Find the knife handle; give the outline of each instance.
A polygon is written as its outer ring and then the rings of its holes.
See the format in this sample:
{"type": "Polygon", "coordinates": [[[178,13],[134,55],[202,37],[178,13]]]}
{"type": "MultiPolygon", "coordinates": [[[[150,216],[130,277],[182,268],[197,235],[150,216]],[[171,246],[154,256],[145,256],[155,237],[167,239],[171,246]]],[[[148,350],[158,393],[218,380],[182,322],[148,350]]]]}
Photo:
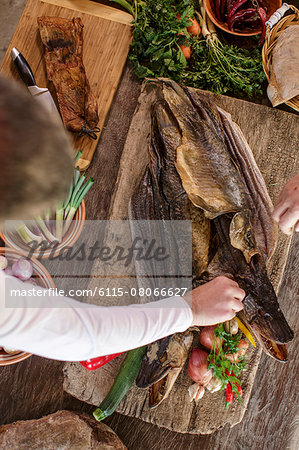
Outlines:
{"type": "Polygon", "coordinates": [[[14,47],[11,53],[11,56],[15,64],[19,74],[23,81],[27,87],[31,86],[35,86],[36,84],[32,71],[28,63],[22,54],[15,48],[14,47]]]}

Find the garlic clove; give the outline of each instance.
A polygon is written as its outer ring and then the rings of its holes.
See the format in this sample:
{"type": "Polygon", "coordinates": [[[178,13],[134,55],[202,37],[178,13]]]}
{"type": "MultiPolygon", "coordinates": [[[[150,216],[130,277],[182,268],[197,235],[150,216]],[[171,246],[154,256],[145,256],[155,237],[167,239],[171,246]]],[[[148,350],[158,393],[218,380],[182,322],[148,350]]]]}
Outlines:
{"type": "Polygon", "coordinates": [[[224,328],[226,332],[232,334],[230,335],[234,335],[238,333],[238,329],[239,330],[237,321],[234,319],[232,319],[229,321],[224,322],[224,328]]]}
{"type": "Polygon", "coordinates": [[[206,389],[207,389],[212,393],[216,392],[220,390],[222,385],[221,380],[215,377],[213,377],[210,381],[206,387],[206,389]]]}
{"type": "Polygon", "coordinates": [[[199,388],[196,394],[196,397],[193,399],[196,401],[200,400],[203,396],[205,392],[205,388],[203,386],[199,386],[199,388]]]}
{"type": "Polygon", "coordinates": [[[199,388],[200,387],[196,384],[198,383],[193,383],[195,384],[190,385],[188,389],[188,392],[190,397],[190,401],[194,400],[196,396],[197,392],[199,388]]]}

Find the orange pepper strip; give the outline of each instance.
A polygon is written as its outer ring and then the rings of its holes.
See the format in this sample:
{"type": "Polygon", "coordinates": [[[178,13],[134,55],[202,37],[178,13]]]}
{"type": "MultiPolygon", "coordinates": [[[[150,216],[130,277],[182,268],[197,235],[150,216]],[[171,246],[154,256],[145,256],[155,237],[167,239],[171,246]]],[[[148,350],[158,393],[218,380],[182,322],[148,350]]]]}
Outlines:
{"type": "Polygon", "coordinates": [[[253,346],[256,347],[256,345],[254,339],[252,335],[243,323],[238,317],[235,317],[236,320],[238,324],[239,328],[244,334],[253,346]]]}

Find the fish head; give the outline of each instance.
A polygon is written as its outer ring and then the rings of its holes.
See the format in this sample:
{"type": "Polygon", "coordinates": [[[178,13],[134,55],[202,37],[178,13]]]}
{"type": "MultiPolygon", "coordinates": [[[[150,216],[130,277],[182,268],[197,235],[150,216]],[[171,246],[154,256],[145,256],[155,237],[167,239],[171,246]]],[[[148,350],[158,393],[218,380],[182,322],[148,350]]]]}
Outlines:
{"type": "Polygon", "coordinates": [[[218,263],[223,272],[225,268],[229,274],[230,273],[241,288],[245,291],[246,295],[243,301],[244,309],[240,314],[241,321],[244,316],[244,322],[269,355],[280,361],[286,361],[287,359],[285,344],[293,339],[293,332],[290,328],[280,308],[275,291],[268,277],[265,261],[263,256],[258,253],[253,252],[247,260],[243,249],[254,250],[254,238],[253,240],[249,222],[245,215],[238,214],[234,216],[235,222],[232,228],[229,216],[221,216],[214,221],[220,241],[220,247],[218,250],[218,263]],[[235,245],[231,245],[232,234],[235,234],[233,241],[235,245]],[[238,223],[241,224],[238,235],[238,223]]]}
{"type": "Polygon", "coordinates": [[[252,292],[247,295],[243,301],[244,307],[243,313],[246,326],[250,329],[262,346],[266,353],[273,357],[273,358],[282,362],[286,362],[287,358],[286,343],[292,340],[294,335],[287,322],[278,304],[275,292],[269,281],[268,285],[263,286],[253,294],[252,292]],[[266,298],[268,302],[264,302],[266,298]]]}
{"type": "Polygon", "coordinates": [[[192,332],[187,330],[185,333],[178,333],[155,342],[149,346],[141,367],[140,371],[136,380],[136,385],[141,388],[146,388],[150,386],[149,403],[149,407],[153,408],[159,405],[163,400],[167,398],[187,359],[193,340],[193,336],[192,332]]]}
{"type": "Polygon", "coordinates": [[[258,329],[253,327],[254,332],[255,336],[258,336],[258,339],[262,346],[264,351],[270,356],[280,362],[286,363],[288,360],[288,356],[286,344],[281,344],[274,341],[266,338],[261,334],[260,334],[258,329]]]}

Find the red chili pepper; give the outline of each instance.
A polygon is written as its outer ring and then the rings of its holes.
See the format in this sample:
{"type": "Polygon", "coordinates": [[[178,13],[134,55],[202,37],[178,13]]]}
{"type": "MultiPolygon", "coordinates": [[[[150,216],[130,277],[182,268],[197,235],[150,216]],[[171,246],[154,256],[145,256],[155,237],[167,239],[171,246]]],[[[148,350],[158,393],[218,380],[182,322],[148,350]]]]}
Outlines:
{"type": "MultiPolygon", "coordinates": [[[[239,384],[235,383],[235,385],[237,389],[240,396],[242,397],[243,393],[241,386],[239,384]]],[[[236,393],[235,391],[236,398],[237,397],[238,397],[236,393]]]]}
{"type": "Polygon", "coordinates": [[[230,383],[228,383],[226,387],[226,408],[227,406],[227,405],[232,403],[233,399],[233,396],[232,387],[230,383]]]}
{"type": "Polygon", "coordinates": [[[243,22],[254,17],[257,11],[257,10],[253,8],[249,8],[245,10],[238,11],[231,17],[228,20],[228,26],[230,30],[233,30],[235,22],[243,22]]]}
{"type": "Polygon", "coordinates": [[[267,5],[266,1],[262,0],[257,0],[260,7],[264,8],[265,10],[266,12],[267,10],[267,5]]]}
{"type": "Polygon", "coordinates": [[[267,15],[265,10],[261,7],[259,7],[258,9],[257,7],[257,12],[259,15],[261,23],[262,33],[261,31],[261,36],[259,44],[260,45],[264,42],[266,31],[266,27],[267,15]]]}
{"type": "MultiPolygon", "coordinates": [[[[257,20],[259,21],[259,17],[258,19],[255,17],[257,16],[253,16],[252,18],[242,21],[242,24],[247,27],[249,28],[256,29],[257,25],[259,22],[257,23],[257,20]]],[[[237,26],[236,24],[236,28],[237,30],[237,26]]]]}
{"type": "MultiPolygon", "coordinates": [[[[234,383],[237,389],[240,396],[244,395],[243,394],[242,388],[241,387],[238,383],[234,383]]],[[[236,377],[233,371],[230,374],[227,368],[225,371],[226,375],[236,377]]],[[[237,398],[237,394],[235,392],[235,394],[237,398]]]]}
{"type": "Polygon", "coordinates": [[[220,16],[221,14],[221,21],[224,22],[224,18],[226,10],[227,4],[227,0],[222,0],[221,3],[220,16]]]}
{"type": "Polygon", "coordinates": [[[229,14],[232,8],[236,2],[237,1],[239,0],[227,0],[227,13],[229,14]]]}
{"type": "Polygon", "coordinates": [[[90,359],[85,361],[81,361],[80,364],[88,370],[95,370],[103,366],[110,361],[114,359],[118,356],[122,354],[123,353],[116,353],[118,354],[113,354],[99,357],[90,359]]]}
{"type": "Polygon", "coordinates": [[[216,14],[217,19],[221,20],[221,0],[215,0],[215,4],[216,14]]]}
{"type": "Polygon", "coordinates": [[[247,3],[248,0],[237,0],[234,4],[230,11],[228,15],[229,18],[233,16],[237,10],[238,10],[247,3]]]}

